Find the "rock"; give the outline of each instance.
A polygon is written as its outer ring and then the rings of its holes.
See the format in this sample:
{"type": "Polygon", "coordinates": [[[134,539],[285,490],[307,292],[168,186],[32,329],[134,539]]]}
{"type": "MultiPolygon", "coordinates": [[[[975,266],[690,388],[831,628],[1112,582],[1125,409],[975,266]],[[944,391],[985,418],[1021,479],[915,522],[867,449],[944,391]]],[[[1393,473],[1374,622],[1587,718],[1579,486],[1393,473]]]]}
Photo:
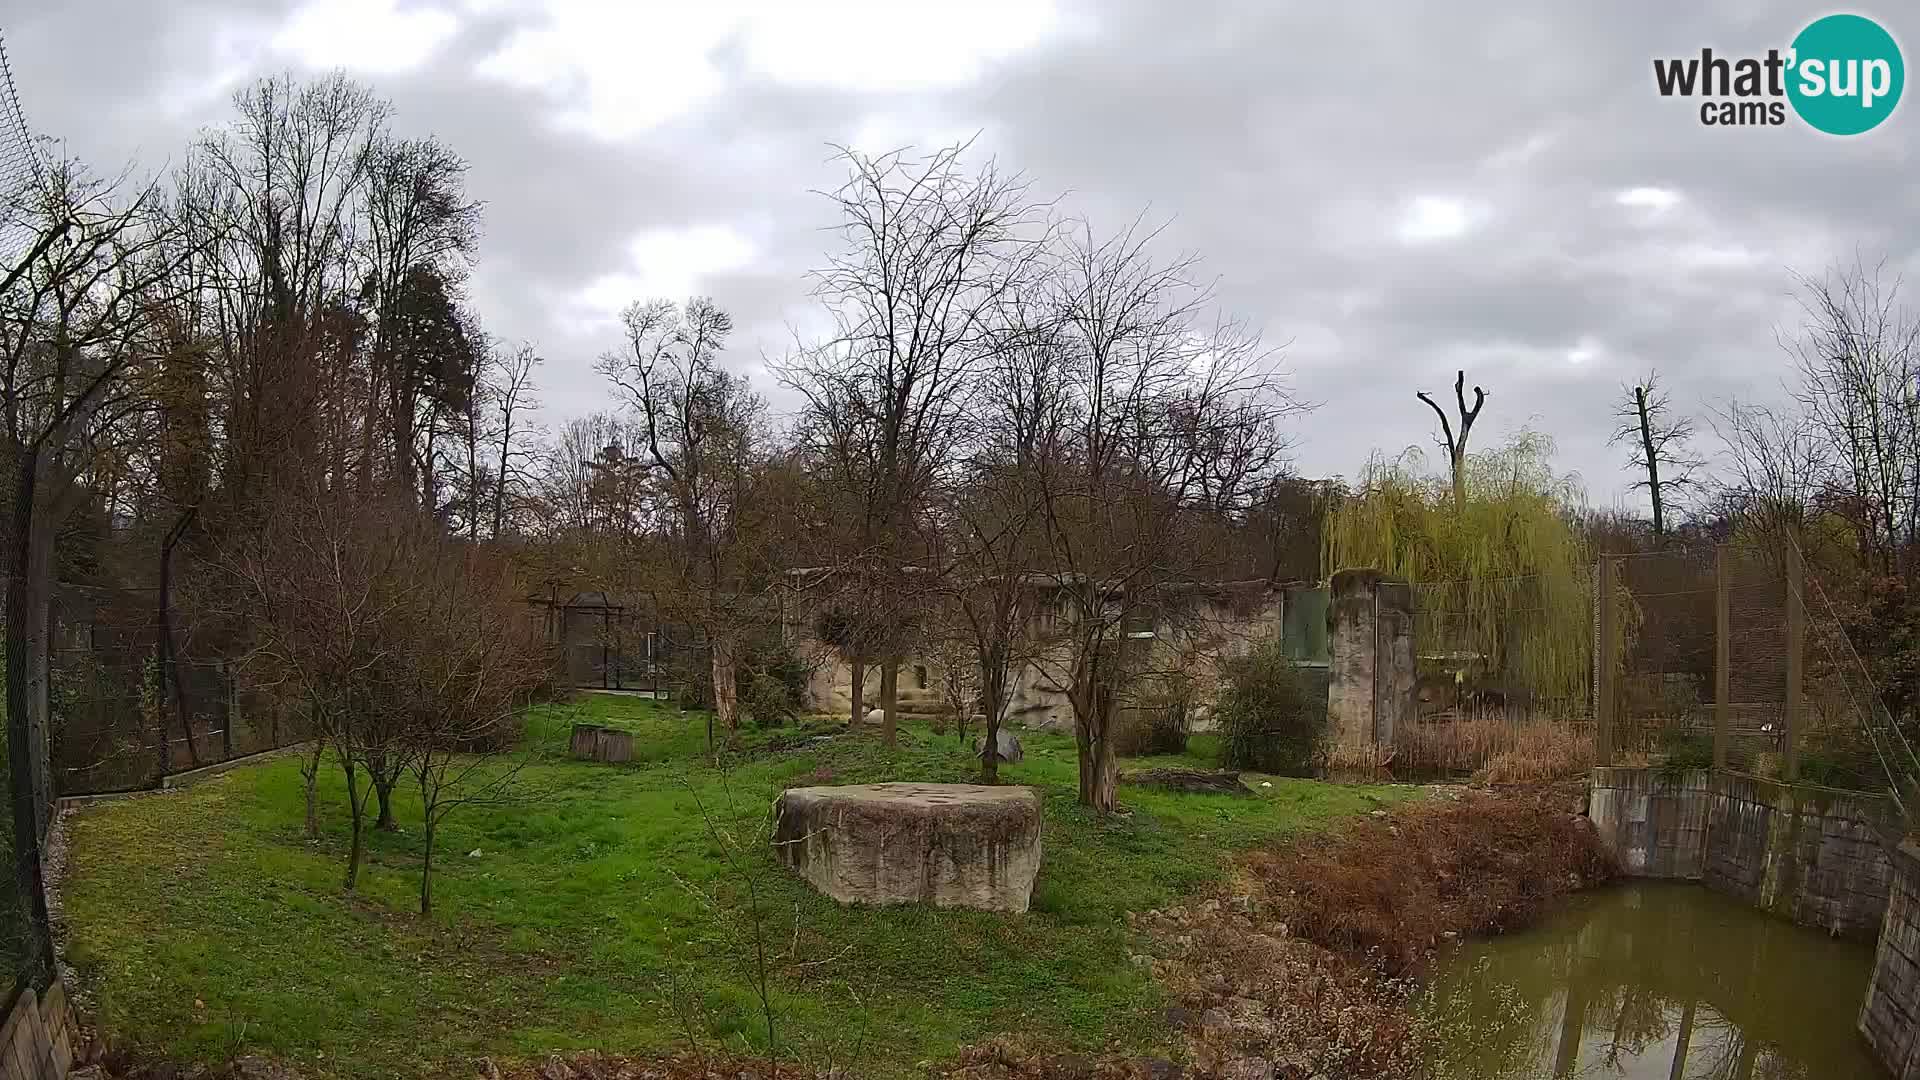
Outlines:
{"type": "MultiPolygon", "coordinates": [[[[1018,763],[1024,759],[1024,751],[1017,737],[1003,727],[996,732],[996,743],[998,760],[1003,763],[1018,763]]],[[[974,739],[974,757],[984,757],[986,752],[985,737],[974,739]]]]}
{"type": "Polygon", "coordinates": [[[872,727],[880,727],[884,722],[884,710],[876,707],[868,710],[865,714],[863,719],[865,724],[872,727]]]}
{"type": "Polygon", "coordinates": [[[1231,1018],[1225,1010],[1218,1008],[1209,1008],[1200,1014],[1198,1028],[1203,1031],[1212,1030],[1224,1031],[1231,1026],[1231,1018]]]}
{"type": "Polygon", "coordinates": [[[1041,796],[1032,788],[955,784],[884,783],[868,785],[792,788],[777,799],[775,844],[779,858],[826,895],[844,903],[885,904],[923,902],[938,906],[1026,912],[1041,860],[1041,796]]]}
{"type": "Polygon", "coordinates": [[[477,1074],[481,1080],[501,1080],[501,1074],[496,1064],[488,1057],[483,1056],[476,1060],[477,1074]]]}
{"type": "Polygon", "coordinates": [[[1274,1075],[1274,1067],[1267,1059],[1259,1057],[1248,1057],[1229,1061],[1219,1071],[1220,1080],[1271,1080],[1274,1075]]]}
{"type": "Polygon", "coordinates": [[[90,1064],[67,1073],[68,1080],[108,1080],[107,1075],[99,1064],[90,1064]]]}
{"type": "Polygon", "coordinates": [[[557,1055],[552,1055],[536,1070],[536,1075],[542,1080],[576,1080],[577,1074],[573,1068],[557,1055]]]}
{"type": "Polygon", "coordinates": [[[1144,1063],[1146,1074],[1149,1080],[1180,1080],[1184,1071],[1180,1066],[1169,1060],[1162,1058],[1149,1058],[1144,1063]]]}
{"type": "Polygon", "coordinates": [[[1122,774],[1119,779],[1121,783],[1157,787],[1189,793],[1226,794],[1251,798],[1253,794],[1241,781],[1239,771],[1211,771],[1169,767],[1122,774]]]}
{"type": "Polygon", "coordinates": [[[1184,1030],[1192,1026],[1195,1021],[1195,1015],[1192,1010],[1185,1007],[1176,1005],[1168,1007],[1164,1013],[1164,1019],[1168,1026],[1178,1030],[1184,1030]]]}

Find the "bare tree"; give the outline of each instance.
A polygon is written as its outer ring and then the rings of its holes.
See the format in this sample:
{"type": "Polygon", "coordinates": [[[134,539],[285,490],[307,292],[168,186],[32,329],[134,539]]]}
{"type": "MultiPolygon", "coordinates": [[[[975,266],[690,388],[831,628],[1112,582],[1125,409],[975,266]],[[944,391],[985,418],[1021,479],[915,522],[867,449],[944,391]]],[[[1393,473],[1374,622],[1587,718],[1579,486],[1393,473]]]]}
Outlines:
{"type": "MultiPolygon", "coordinates": [[[[843,149],[848,181],[826,196],[839,212],[842,246],[815,275],[815,292],[837,322],[834,337],[788,364],[781,377],[805,398],[798,435],[836,504],[829,518],[844,524],[837,546],[856,583],[845,595],[880,603],[887,611],[851,611],[854,616],[881,626],[897,623],[908,611],[891,602],[907,589],[904,570],[919,560],[917,514],[963,433],[969,376],[991,349],[991,309],[1029,278],[1047,232],[1046,207],[1031,197],[1024,177],[1002,173],[990,162],[976,172],[964,168],[965,143],[917,159],[904,150],[872,157],[843,149]]],[[[880,654],[883,738],[895,739],[898,648],[880,654]]],[[[861,722],[865,656],[853,655],[853,722],[861,722]]]]}
{"type": "Polygon", "coordinates": [[[674,557],[670,572],[653,575],[653,591],[667,609],[701,628],[709,651],[716,722],[730,734],[737,726],[736,673],[744,627],[760,613],[749,597],[752,537],[745,525],[754,518],[748,504],[755,491],[754,477],[763,449],[764,405],[743,380],[724,371],[718,361],[733,327],[731,316],[707,299],[695,298],[682,307],[663,300],[630,306],[622,316],[628,338],[622,351],[604,356],[597,366],[639,418],[647,469],[654,473],[671,514],[666,524],[674,557]]]}
{"type": "Polygon", "coordinates": [[[1038,665],[1068,690],[1079,748],[1080,802],[1102,812],[1115,808],[1115,723],[1160,626],[1176,621],[1193,584],[1217,579],[1222,559],[1217,521],[1241,513],[1285,462],[1277,422],[1302,406],[1281,391],[1259,339],[1234,322],[1203,322],[1211,294],[1193,283],[1193,260],[1155,261],[1149,250],[1152,234],[1137,227],[1100,241],[1082,226],[1063,246],[1049,283],[1049,299],[1024,351],[1019,410],[1026,416],[1048,587],[1061,608],[1054,639],[1038,649],[1038,665]]]}
{"type": "Polygon", "coordinates": [[[1628,466],[1642,476],[1631,487],[1648,491],[1656,543],[1666,541],[1668,514],[1676,507],[1679,494],[1694,487],[1702,460],[1693,454],[1689,445],[1696,431],[1692,418],[1674,413],[1668,393],[1659,386],[1657,372],[1650,372],[1641,384],[1622,388],[1623,399],[1615,414],[1620,423],[1609,440],[1612,445],[1625,444],[1630,448],[1628,466]]]}
{"type": "Polygon", "coordinates": [[[523,342],[510,349],[495,348],[489,355],[489,399],[493,407],[495,476],[493,491],[491,534],[496,540],[506,535],[523,500],[535,454],[532,443],[538,432],[526,417],[540,408],[534,374],[543,361],[531,344],[523,342]]]}
{"type": "MultiPolygon", "coordinates": [[[[5,664],[9,755],[16,773],[13,790],[15,866],[21,896],[39,897],[39,845],[52,792],[46,757],[54,540],[58,526],[78,505],[84,490],[77,480],[114,439],[128,416],[146,409],[142,388],[154,371],[156,314],[181,254],[151,186],[124,197],[113,184],[91,179],[74,163],[58,163],[24,208],[10,208],[34,236],[23,258],[0,274],[0,447],[7,469],[9,504],[0,518],[0,570],[6,574],[5,664]]],[[[23,983],[43,986],[52,975],[43,899],[30,911],[19,975],[23,983]]]]}
{"type": "Polygon", "coordinates": [[[511,720],[544,675],[540,646],[523,616],[510,571],[497,557],[469,546],[456,551],[445,546],[418,571],[420,586],[411,593],[404,640],[393,664],[407,716],[408,765],[421,797],[423,834],[419,905],[421,915],[432,914],[434,861],[440,826],[457,810],[511,801],[524,759],[502,760],[518,732],[511,720]]]}
{"type": "Polygon", "coordinates": [[[1448,454],[1454,505],[1456,512],[1465,505],[1465,470],[1470,432],[1482,409],[1487,394],[1480,386],[1474,386],[1475,399],[1471,408],[1465,403],[1465,370],[1459,370],[1454,388],[1459,426],[1457,436],[1446,412],[1426,391],[1417,391],[1415,395],[1434,411],[1441,425],[1441,437],[1438,441],[1448,454]]]}
{"type": "Polygon", "coordinates": [[[1920,319],[1901,301],[1899,280],[1884,281],[1881,269],[1857,264],[1818,278],[1799,278],[1806,318],[1797,337],[1784,344],[1797,368],[1796,398],[1827,468],[1821,479],[1829,507],[1852,523],[1863,563],[1886,575],[1913,576],[1920,564],[1920,409],[1914,389],[1920,384],[1920,319]]]}

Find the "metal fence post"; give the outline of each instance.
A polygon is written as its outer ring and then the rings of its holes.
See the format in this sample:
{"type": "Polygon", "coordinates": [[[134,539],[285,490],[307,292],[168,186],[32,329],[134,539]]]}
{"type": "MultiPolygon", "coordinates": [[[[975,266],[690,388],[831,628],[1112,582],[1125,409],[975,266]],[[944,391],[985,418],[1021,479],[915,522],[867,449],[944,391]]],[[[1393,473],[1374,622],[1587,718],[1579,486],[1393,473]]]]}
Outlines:
{"type": "Polygon", "coordinates": [[[1785,554],[1786,576],[1786,684],[1784,710],[1784,753],[1783,776],[1789,782],[1797,780],[1799,775],[1798,739],[1801,715],[1804,666],[1805,610],[1803,597],[1804,581],[1804,566],[1797,546],[1789,540],[1785,554]]]}
{"type": "Polygon", "coordinates": [[[1595,745],[1596,765],[1607,766],[1613,763],[1613,729],[1616,717],[1616,689],[1617,675],[1615,657],[1617,630],[1617,599],[1615,581],[1615,556],[1601,555],[1596,574],[1596,589],[1599,606],[1599,620],[1596,669],[1597,673],[1595,745]]]}
{"type": "Polygon", "coordinates": [[[1716,772],[1728,769],[1728,747],[1731,719],[1731,602],[1730,591],[1731,561],[1729,544],[1719,544],[1716,549],[1715,576],[1715,702],[1713,724],[1713,765],[1716,772]]]}

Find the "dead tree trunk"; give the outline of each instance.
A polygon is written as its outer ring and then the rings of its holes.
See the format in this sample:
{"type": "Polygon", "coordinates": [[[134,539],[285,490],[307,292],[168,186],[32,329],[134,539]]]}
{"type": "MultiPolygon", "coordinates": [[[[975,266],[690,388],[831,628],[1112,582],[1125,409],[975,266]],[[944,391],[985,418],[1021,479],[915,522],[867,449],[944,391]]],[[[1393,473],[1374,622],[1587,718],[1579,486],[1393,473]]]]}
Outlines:
{"type": "Polygon", "coordinates": [[[1637,385],[1634,389],[1634,398],[1647,473],[1653,525],[1656,541],[1665,541],[1664,503],[1659,472],[1659,461],[1660,453],[1654,438],[1648,404],[1647,387],[1637,385]]]}
{"type": "Polygon", "coordinates": [[[1449,456],[1453,502],[1456,512],[1463,508],[1465,499],[1465,466],[1470,430],[1480,413],[1487,395],[1481,387],[1475,385],[1475,401],[1471,408],[1466,405],[1464,394],[1464,370],[1459,370],[1456,377],[1455,392],[1459,423],[1459,430],[1457,436],[1446,412],[1424,391],[1417,392],[1416,396],[1431,407],[1438,417],[1442,427],[1442,444],[1449,456]]]}

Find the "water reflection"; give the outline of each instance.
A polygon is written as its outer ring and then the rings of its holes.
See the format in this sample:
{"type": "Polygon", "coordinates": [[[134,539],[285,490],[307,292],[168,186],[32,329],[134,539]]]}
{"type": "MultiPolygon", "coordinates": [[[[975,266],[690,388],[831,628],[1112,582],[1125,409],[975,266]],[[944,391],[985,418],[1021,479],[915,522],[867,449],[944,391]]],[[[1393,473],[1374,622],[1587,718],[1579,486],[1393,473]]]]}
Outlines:
{"type": "Polygon", "coordinates": [[[1819,1078],[1884,1078],[1854,1026],[1871,967],[1873,949],[1774,919],[1695,885],[1642,883],[1586,894],[1539,929],[1460,946],[1432,981],[1424,1011],[1442,1044],[1436,1067],[1444,1076],[1464,1078],[1619,1077],[1658,1080],[1795,1080],[1819,1078]]]}

